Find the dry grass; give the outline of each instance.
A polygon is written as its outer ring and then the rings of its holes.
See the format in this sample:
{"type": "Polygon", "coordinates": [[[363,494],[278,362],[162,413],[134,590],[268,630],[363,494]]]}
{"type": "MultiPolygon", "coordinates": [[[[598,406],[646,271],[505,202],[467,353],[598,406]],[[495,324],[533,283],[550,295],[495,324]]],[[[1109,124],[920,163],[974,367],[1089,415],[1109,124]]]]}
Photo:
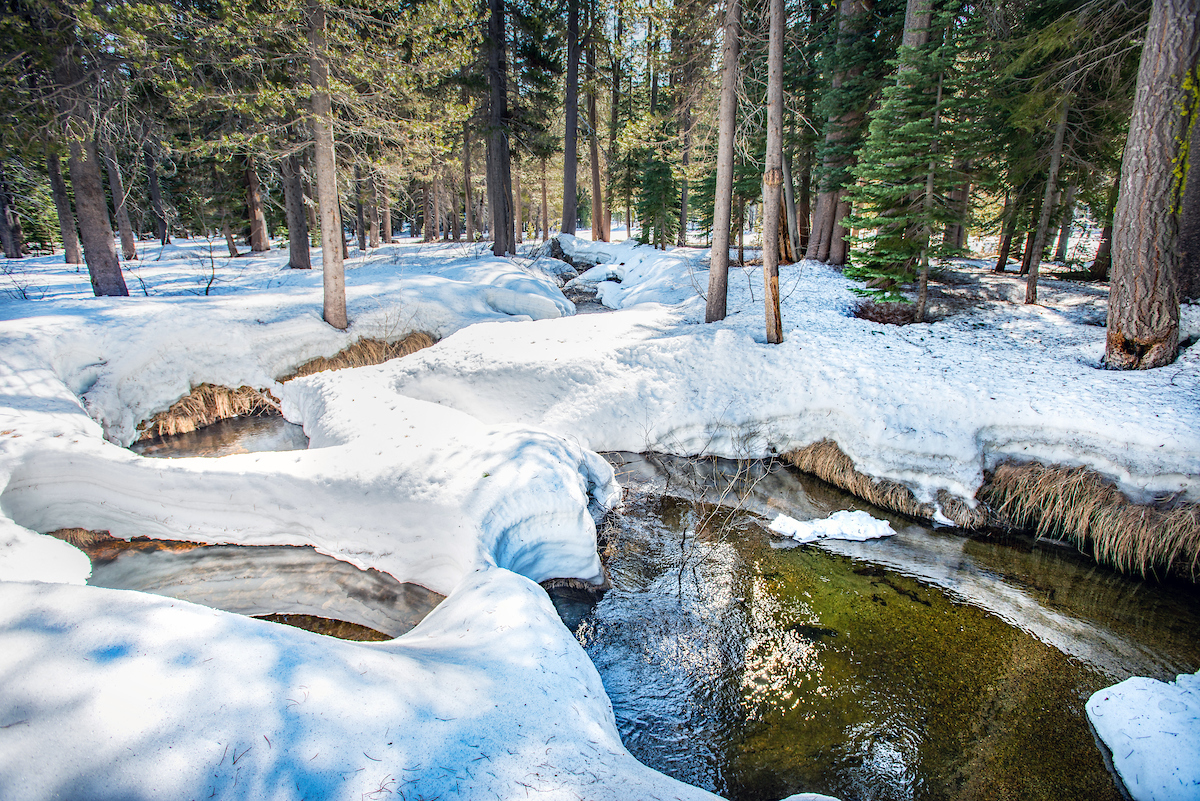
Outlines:
{"type": "Polygon", "coordinates": [[[1112,484],[1087,467],[1046,466],[1035,464],[1001,464],[988,478],[979,496],[991,507],[997,523],[1017,528],[1035,530],[1040,536],[1071,541],[1081,549],[1090,549],[1096,560],[1128,573],[1178,573],[1195,581],[1200,563],[1200,504],[1185,503],[1166,508],[1132,503],[1112,484]]]}
{"type": "MultiPolygon", "coordinates": [[[[888,510],[918,518],[931,519],[937,510],[935,504],[919,502],[908,488],[895,481],[874,479],[856,470],[851,459],[831,440],[823,440],[804,448],[784,454],[782,458],[802,471],[813,475],[862,499],[888,510]]],[[[973,509],[965,502],[943,492],[938,495],[942,513],[964,529],[977,529],[987,524],[987,512],[979,507],[973,509]]]]}
{"type": "Polygon", "coordinates": [[[190,432],[221,420],[239,416],[271,414],[278,413],[278,400],[267,391],[245,386],[235,389],[206,383],[199,385],[165,411],[157,413],[140,431],[139,439],[146,439],[190,432]]]}
{"type": "Polygon", "coordinates": [[[108,531],[94,531],[81,528],[65,528],[49,532],[48,535],[59,539],[84,550],[114,539],[108,531]]]}
{"type": "Polygon", "coordinates": [[[877,302],[866,300],[858,302],[853,310],[856,317],[878,323],[901,326],[914,323],[916,319],[916,304],[900,302],[877,302]]]}
{"type": "Polygon", "coordinates": [[[280,379],[282,383],[295,378],[311,375],[322,371],[376,365],[395,358],[406,356],[433,345],[435,341],[430,335],[417,331],[396,342],[389,342],[378,339],[362,339],[330,358],[319,357],[303,364],[292,373],[280,379]]]}
{"type": "MultiPolygon", "coordinates": [[[[155,415],[139,428],[139,440],[187,433],[222,420],[235,417],[279,414],[279,401],[268,391],[245,386],[235,389],[206,383],[198,386],[168,409],[155,415]]],[[[379,364],[388,360],[410,354],[434,344],[434,338],[418,331],[396,342],[373,339],[362,339],[330,358],[321,357],[307,362],[279,380],[285,381],[323,371],[379,364]]]]}

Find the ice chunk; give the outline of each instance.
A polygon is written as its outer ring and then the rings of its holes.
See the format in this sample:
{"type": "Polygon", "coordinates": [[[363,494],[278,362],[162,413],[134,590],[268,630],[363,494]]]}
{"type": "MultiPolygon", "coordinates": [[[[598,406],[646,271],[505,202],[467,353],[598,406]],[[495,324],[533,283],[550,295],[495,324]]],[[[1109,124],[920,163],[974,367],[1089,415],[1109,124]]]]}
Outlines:
{"type": "Polygon", "coordinates": [[[835,539],[861,541],[895,535],[895,532],[887,521],[874,518],[866,512],[858,510],[852,511],[843,510],[836,512],[823,520],[799,521],[781,513],[769,526],[770,530],[803,543],[810,543],[822,539],[835,539]]]}

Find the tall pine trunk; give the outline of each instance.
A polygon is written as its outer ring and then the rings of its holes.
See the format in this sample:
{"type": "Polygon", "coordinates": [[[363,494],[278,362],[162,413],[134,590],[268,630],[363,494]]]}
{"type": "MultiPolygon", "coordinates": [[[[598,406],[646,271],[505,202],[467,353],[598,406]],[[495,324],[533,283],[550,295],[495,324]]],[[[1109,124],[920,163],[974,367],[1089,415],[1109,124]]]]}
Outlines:
{"type": "Polygon", "coordinates": [[[1073,226],[1076,187],[1073,183],[1066,188],[1064,195],[1060,225],[1060,230],[1056,249],[1053,257],[1054,261],[1062,263],[1066,261],[1069,242],[1073,226]]]}
{"type": "Polygon", "coordinates": [[[505,0],[489,0],[488,49],[488,76],[490,92],[489,120],[487,146],[487,169],[488,197],[492,219],[493,254],[499,256],[515,254],[510,167],[510,150],[508,132],[505,0]]]}
{"type": "Polygon", "coordinates": [[[59,228],[64,250],[65,262],[69,264],[82,264],[83,260],[76,228],[74,215],[61,171],[59,155],[52,151],[47,151],[47,170],[53,199],[59,220],[59,228]]]}
{"type": "Polygon", "coordinates": [[[365,227],[363,189],[363,180],[360,166],[356,163],[354,170],[353,186],[354,192],[355,232],[360,253],[365,253],[367,249],[367,233],[365,227]]]}
{"type": "Polygon", "coordinates": [[[247,205],[250,224],[250,243],[252,252],[266,252],[270,250],[270,245],[261,194],[261,185],[257,171],[251,158],[247,158],[245,164],[245,177],[247,189],[247,205]]]}
{"type": "Polygon", "coordinates": [[[471,162],[470,131],[468,121],[463,122],[463,142],[462,155],[464,191],[464,211],[466,238],[468,242],[475,242],[474,202],[471,178],[471,162]]]}
{"type": "Polygon", "coordinates": [[[101,145],[105,161],[105,168],[108,178],[115,218],[117,223],[123,258],[127,261],[138,259],[136,241],[128,211],[128,199],[114,147],[110,139],[104,138],[101,145]]]}
{"type": "MultiPolygon", "coordinates": [[[[604,228],[603,204],[600,176],[600,161],[598,131],[597,100],[594,80],[589,80],[586,100],[589,125],[589,153],[591,173],[592,207],[592,241],[608,241],[608,235],[604,228]]],[[[587,49],[587,70],[590,76],[595,68],[594,46],[590,45],[587,49]]]]}
{"type": "Polygon", "coordinates": [[[15,259],[22,258],[22,243],[15,223],[16,219],[6,177],[3,170],[4,165],[0,164],[0,243],[3,247],[4,254],[7,259],[15,259]]]}
{"type": "Polygon", "coordinates": [[[568,16],[567,43],[567,70],[565,92],[564,170],[563,177],[563,208],[561,233],[574,234],[576,230],[577,204],[577,143],[578,111],[578,69],[580,54],[579,29],[579,0],[567,0],[568,16]]]}
{"type": "Polygon", "coordinates": [[[515,160],[511,160],[511,167],[513,186],[513,200],[515,240],[517,244],[523,243],[523,226],[524,222],[523,218],[522,197],[520,179],[520,168],[519,161],[515,160]]]}
{"type": "Polygon", "coordinates": [[[797,261],[800,246],[795,195],[795,189],[791,164],[792,160],[792,152],[785,152],[783,158],[783,183],[787,239],[790,256],[787,261],[792,262],[797,261]]]}
{"type": "Polygon", "coordinates": [[[280,166],[283,185],[289,244],[289,269],[311,269],[311,259],[308,220],[305,210],[299,158],[294,154],[290,154],[283,159],[280,166]]]}
{"type": "MultiPolygon", "coordinates": [[[[1180,204],[1179,249],[1180,264],[1178,285],[1181,300],[1194,301],[1200,300],[1200,172],[1189,170],[1185,178],[1180,204]]],[[[1192,123],[1189,147],[1190,154],[1200,154],[1200,124],[1192,123]]]]}
{"type": "Polygon", "coordinates": [[[1069,110],[1069,100],[1064,98],[1056,127],[1051,152],[1050,166],[1037,227],[1033,244],[1033,249],[1027,278],[1025,304],[1037,303],[1037,282],[1040,263],[1047,240],[1050,220],[1054,205],[1053,201],[1057,190],[1057,181],[1062,155],[1069,110]]]}
{"type": "Polygon", "coordinates": [[[543,241],[548,241],[549,237],[549,217],[548,194],[547,160],[544,156],[541,161],[541,212],[542,234],[543,241]]]}
{"type": "Polygon", "coordinates": [[[394,240],[392,214],[390,195],[390,188],[388,182],[385,177],[382,183],[380,195],[381,205],[380,215],[381,225],[381,235],[383,244],[392,244],[394,240]]]}
{"type": "Polygon", "coordinates": [[[368,233],[368,246],[373,249],[380,247],[380,225],[379,206],[375,179],[373,169],[369,169],[366,181],[366,206],[368,233]]]}
{"type": "Polygon", "coordinates": [[[710,253],[709,281],[706,308],[706,323],[723,320],[727,313],[728,276],[734,161],[734,137],[737,109],[738,58],[740,35],[740,0],[727,0],[724,24],[723,64],[720,100],[716,182],[714,202],[713,242],[710,253]]]}
{"type": "Polygon", "coordinates": [[[1196,106],[1194,80],[1200,49],[1200,17],[1194,0],[1155,0],[1144,40],[1131,121],[1122,164],[1120,192],[1115,212],[1105,361],[1109,367],[1121,369],[1147,369],[1170,364],[1176,357],[1179,340],[1179,279],[1181,271],[1178,204],[1185,190],[1194,159],[1186,158],[1187,126],[1195,124],[1196,106]]]}
{"type": "Polygon", "coordinates": [[[310,45],[312,49],[310,64],[312,91],[312,126],[314,133],[314,161],[320,220],[323,261],[323,315],[326,322],[336,328],[345,330],[348,326],[345,295],[344,260],[344,240],[342,233],[332,122],[332,107],[328,83],[328,60],[325,30],[325,12],[320,0],[307,0],[310,45]]]}
{"type": "Polygon", "coordinates": [[[169,229],[166,218],[158,172],[158,162],[154,145],[147,139],[143,144],[143,156],[151,199],[152,211],[155,221],[157,236],[161,244],[165,246],[170,243],[169,229]]]}
{"type": "Polygon", "coordinates": [[[763,270],[765,290],[764,300],[766,323],[766,338],[768,343],[777,344],[783,342],[779,290],[779,224],[783,178],[782,141],[783,94],[782,86],[784,13],[782,0],[770,0],[770,10],[768,51],[766,151],[763,184],[763,270]]]}
{"type": "Polygon", "coordinates": [[[615,36],[612,49],[613,56],[611,68],[611,96],[608,150],[606,158],[606,180],[610,194],[605,207],[605,229],[610,242],[612,238],[612,210],[614,205],[613,188],[613,164],[617,157],[618,111],[619,113],[622,62],[619,54],[624,45],[624,27],[623,4],[617,3],[615,36]]]}

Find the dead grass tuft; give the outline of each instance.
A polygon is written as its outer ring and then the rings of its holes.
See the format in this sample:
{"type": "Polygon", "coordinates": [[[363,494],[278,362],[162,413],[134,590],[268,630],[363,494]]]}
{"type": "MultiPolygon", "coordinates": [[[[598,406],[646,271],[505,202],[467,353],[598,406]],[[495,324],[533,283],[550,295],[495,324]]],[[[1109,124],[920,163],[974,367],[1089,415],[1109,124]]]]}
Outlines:
{"type": "Polygon", "coordinates": [[[901,326],[911,324],[916,321],[916,304],[900,302],[878,302],[866,300],[857,303],[853,311],[855,317],[878,323],[901,326]]]}
{"type": "Polygon", "coordinates": [[[280,379],[282,383],[295,378],[311,375],[322,371],[376,365],[395,358],[406,356],[435,344],[434,338],[422,332],[415,332],[396,342],[390,342],[378,339],[362,339],[330,358],[319,357],[303,364],[292,373],[280,379]]]}
{"type": "Polygon", "coordinates": [[[113,539],[108,531],[94,531],[81,528],[64,528],[49,532],[48,535],[57,538],[81,549],[87,549],[113,539]]]}
{"type": "MultiPolygon", "coordinates": [[[[236,389],[206,383],[199,385],[165,411],[156,414],[139,428],[139,440],[187,433],[222,420],[236,417],[279,414],[279,401],[269,391],[243,386],[236,389]]],[[[362,339],[330,358],[321,357],[307,362],[279,381],[285,381],[323,371],[373,365],[413,353],[434,344],[435,340],[428,334],[417,332],[395,342],[376,339],[362,339]]]]}
{"type": "Polygon", "coordinates": [[[1006,463],[999,466],[988,477],[979,495],[992,509],[998,523],[1012,527],[1035,530],[1039,536],[1072,542],[1081,549],[1090,549],[1095,559],[1125,572],[1142,574],[1176,572],[1195,580],[1200,562],[1200,504],[1184,503],[1168,508],[1131,503],[1114,485],[1089,468],[1006,463]]]}
{"type": "Polygon", "coordinates": [[[198,386],[168,409],[153,416],[140,431],[139,439],[146,439],[190,432],[224,419],[235,417],[279,413],[279,402],[270,392],[243,386],[236,389],[206,383],[198,386]]]}
{"type": "MultiPolygon", "coordinates": [[[[864,500],[886,509],[913,517],[932,519],[936,510],[935,504],[919,502],[910,490],[899,482],[874,479],[856,470],[851,459],[831,440],[822,440],[807,447],[784,454],[782,458],[804,472],[809,473],[864,500]]],[[[942,512],[962,528],[979,528],[980,511],[969,508],[965,502],[952,500],[950,495],[944,493],[942,512]]]]}

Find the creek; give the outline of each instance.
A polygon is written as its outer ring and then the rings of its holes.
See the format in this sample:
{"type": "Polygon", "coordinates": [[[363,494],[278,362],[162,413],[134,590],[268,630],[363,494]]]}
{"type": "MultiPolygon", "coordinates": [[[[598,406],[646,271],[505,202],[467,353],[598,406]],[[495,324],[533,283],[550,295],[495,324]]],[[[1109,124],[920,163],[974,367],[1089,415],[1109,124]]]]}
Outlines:
{"type": "MultiPolygon", "coordinates": [[[[553,601],[602,676],[626,747],[646,765],[733,799],[778,799],[797,792],[820,792],[846,799],[1120,799],[1122,794],[1088,725],[1083,705],[1090,693],[1135,674],[1167,680],[1200,669],[1200,599],[1195,588],[1126,578],[1057,543],[1025,537],[968,537],[891,515],[781,464],[607,453],[625,489],[625,502],[600,531],[602,557],[614,586],[599,600],[567,589],[551,591],[553,601]],[[889,521],[898,534],[882,540],[799,546],[770,534],[765,525],[779,512],[804,521],[842,509],[861,509],[889,521]]],[[[254,614],[298,612],[350,621],[390,634],[413,624],[441,598],[395,583],[304,549],[238,548],[180,559],[198,551],[121,554],[96,572],[106,584],[158,592],[166,573],[195,592],[244,598],[236,602],[187,599],[254,614]]],[[[255,436],[267,443],[299,440],[264,435],[258,422],[255,436]]],[[[252,448],[227,442],[204,448],[252,448]]],[[[171,455],[217,455],[185,449],[171,455]]]]}

